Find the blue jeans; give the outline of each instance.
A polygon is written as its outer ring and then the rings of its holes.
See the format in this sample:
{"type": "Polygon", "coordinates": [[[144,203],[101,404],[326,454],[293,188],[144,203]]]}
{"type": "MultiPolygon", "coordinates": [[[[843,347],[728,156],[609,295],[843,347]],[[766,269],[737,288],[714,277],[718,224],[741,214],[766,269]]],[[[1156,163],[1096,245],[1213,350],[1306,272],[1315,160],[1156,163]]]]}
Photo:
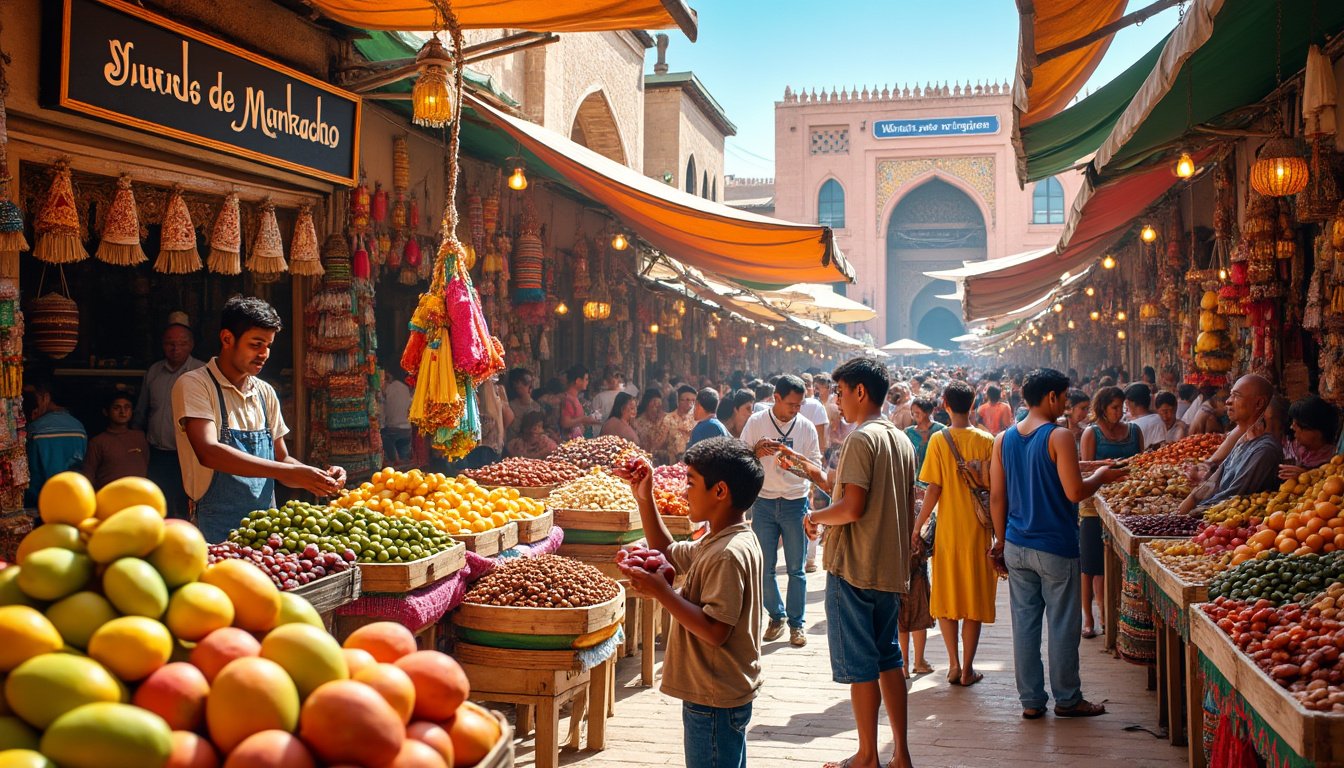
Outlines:
{"type": "Polygon", "coordinates": [[[746,768],[746,734],[752,711],[752,703],[733,708],[718,708],[683,702],[684,747],[686,768],[746,768]]]}
{"type": "Polygon", "coordinates": [[[1005,559],[1008,570],[1016,684],[1023,709],[1044,709],[1047,703],[1041,654],[1042,617],[1048,625],[1047,651],[1049,658],[1051,688],[1057,707],[1072,707],[1082,700],[1079,666],[1079,648],[1081,633],[1078,611],[1080,600],[1080,564],[1078,558],[1066,558],[1008,542],[1005,546],[1005,559]]]}
{"type": "Polygon", "coordinates": [[[806,542],[803,520],[807,507],[806,499],[758,499],[752,506],[752,527],[759,541],[763,557],[763,606],[773,621],[787,620],[789,627],[802,629],[806,600],[806,581],[804,569],[806,542]],[[776,573],[779,541],[782,537],[787,581],[787,607],[780,594],[776,573]]]}

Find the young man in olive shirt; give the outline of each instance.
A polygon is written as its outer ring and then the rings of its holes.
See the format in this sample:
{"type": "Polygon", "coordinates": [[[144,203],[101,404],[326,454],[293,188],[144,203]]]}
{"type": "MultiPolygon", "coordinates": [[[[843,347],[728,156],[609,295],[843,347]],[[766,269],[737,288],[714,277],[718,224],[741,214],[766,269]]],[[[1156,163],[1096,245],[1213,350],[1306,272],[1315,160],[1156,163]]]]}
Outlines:
{"type": "Polygon", "coordinates": [[[675,620],[670,630],[662,675],[662,692],[682,700],[686,767],[691,768],[746,768],[746,733],[754,699],[761,684],[762,554],[755,534],[744,518],[764,483],[764,470],[748,445],[734,438],[716,437],[698,443],[687,450],[689,519],[709,523],[709,533],[697,542],[674,542],[657,513],[652,493],[652,466],[642,459],[628,471],[618,470],[633,486],[649,547],[663,553],[673,568],[686,578],[681,592],[675,591],[661,574],[620,566],[636,590],[657,599],[675,620]]]}

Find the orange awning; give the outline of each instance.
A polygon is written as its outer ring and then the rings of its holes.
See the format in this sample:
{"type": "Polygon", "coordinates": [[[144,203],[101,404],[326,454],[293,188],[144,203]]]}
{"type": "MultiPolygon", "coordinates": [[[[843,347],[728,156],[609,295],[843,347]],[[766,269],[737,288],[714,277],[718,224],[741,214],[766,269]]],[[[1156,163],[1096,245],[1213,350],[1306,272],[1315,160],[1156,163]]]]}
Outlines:
{"type": "Polygon", "coordinates": [[[758,286],[840,282],[853,279],[853,272],[836,245],[830,227],[797,224],[754,214],[689,194],[650,178],[536,124],[507,115],[469,93],[463,93],[469,107],[485,121],[506,134],[553,171],[564,183],[611,210],[627,227],[656,248],[686,264],[737,281],[758,286]]]}
{"type": "MultiPolygon", "coordinates": [[[[697,32],[696,12],[680,0],[452,0],[448,3],[462,28],[510,29],[541,32],[577,32],[654,29],[678,27],[694,42],[697,32]]],[[[443,28],[434,0],[305,0],[308,4],[333,19],[349,26],[367,29],[406,31],[434,31],[443,28]]]]}
{"type": "Polygon", "coordinates": [[[1127,0],[1017,0],[1021,22],[1017,98],[1018,126],[1025,127],[1062,111],[1082,88],[1096,68],[1110,45],[1112,36],[1038,64],[1037,55],[1084,37],[1122,18],[1127,0]]]}

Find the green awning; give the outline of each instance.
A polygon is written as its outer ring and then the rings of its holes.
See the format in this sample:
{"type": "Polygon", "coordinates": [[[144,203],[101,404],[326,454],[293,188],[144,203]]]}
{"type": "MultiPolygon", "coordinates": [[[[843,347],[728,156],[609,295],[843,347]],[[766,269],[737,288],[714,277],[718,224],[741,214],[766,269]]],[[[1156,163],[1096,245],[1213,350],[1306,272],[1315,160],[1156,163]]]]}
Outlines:
{"type": "Polygon", "coordinates": [[[1344,2],[1261,0],[1201,0],[1192,6],[1181,26],[1169,39],[1163,54],[1093,161],[1094,170],[1107,177],[1122,174],[1154,158],[1165,158],[1182,140],[1192,126],[1208,123],[1225,127],[1236,126],[1234,111],[1261,102],[1277,88],[1276,67],[1286,79],[1303,70],[1309,45],[1324,41],[1344,29],[1344,2]],[[1276,50],[1281,46],[1281,63],[1276,62],[1276,50]],[[1282,13],[1281,28],[1276,18],[1282,13]]]}
{"type": "MultiPolygon", "coordinates": [[[[378,62],[396,59],[413,58],[420,49],[420,41],[407,33],[390,31],[366,31],[367,37],[354,40],[355,46],[361,55],[371,62],[378,62]]],[[[510,106],[517,106],[518,102],[503,90],[491,76],[475,71],[468,66],[463,73],[464,83],[478,90],[486,92],[510,106]]],[[[410,92],[413,87],[413,80],[407,79],[380,89],[389,92],[410,92]]]]}
{"type": "Polygon", "coordinates": [[[1019,178],[1024,184],[1053,176],[1076,165],[1091,156],[1110,134],[1120,116],[1130,104],[1156,63],[1166,43],[1165,39],[1113,80],[1101,88],[1060,113],[1021,129],[1021,150],[1019,156],[1019,178]]]}

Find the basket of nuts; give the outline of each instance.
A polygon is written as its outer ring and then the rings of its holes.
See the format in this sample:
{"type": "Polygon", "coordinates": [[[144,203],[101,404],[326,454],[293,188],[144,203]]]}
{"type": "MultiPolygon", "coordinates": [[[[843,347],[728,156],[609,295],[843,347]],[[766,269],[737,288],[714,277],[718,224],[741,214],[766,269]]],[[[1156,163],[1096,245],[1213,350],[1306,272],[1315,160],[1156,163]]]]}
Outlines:
{"type": "Polygon", "coordinates": [[[537,499],[544,499],[559,485],[578,478],[584,474],[583,470],[569,463],[516,457],[511,457],[479,469],[467,470],[462,473],[487,488],[510,487],[517,489],[521,496],[537,499]]]}
{"type": "Polygon", "coordinates": [[[642,537],[642,524],[637,503],[627,483],[602,469],[594,469],[587,474],[556,489],[547,500],[547,504],[554,512],[555,524],[566,530],[566,543],[581,544],[618,544],[629,543],[642,537]]]}
{"type": "Polygon", "coordinates": [[[563,650],[591,647],[612,637],[619,629],[625,614],[625,594],[621,586],[592,566],[572,559],[555,555],[545,555],[540,557],[511,559],[475,584],[452,616],[457,639],[475,645],[526,650],[563,650]]]}

